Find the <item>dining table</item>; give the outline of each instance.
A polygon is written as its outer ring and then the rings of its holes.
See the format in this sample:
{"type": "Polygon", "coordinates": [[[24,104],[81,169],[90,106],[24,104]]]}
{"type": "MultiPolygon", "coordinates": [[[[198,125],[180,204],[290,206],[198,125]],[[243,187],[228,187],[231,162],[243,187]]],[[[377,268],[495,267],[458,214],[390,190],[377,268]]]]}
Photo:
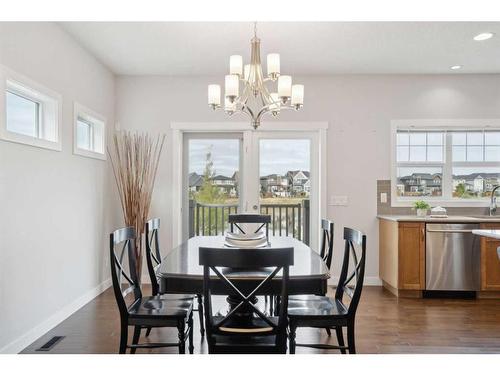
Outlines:
{"type": "MultiPolygon", "coordinates": [[[[197,236],[190,238],[171,250],[163,259],[158,270],[158,275],[161,293],[176,293],[203,294],[203,267],[199,263],[199,247],[225,248],[225,236],[197,236]]],[[[327,281],[330,277],[330,273],[326,265],[318,253],[300,240],[287,236],[269,236],[268,243],[264,248],[271,250],[275,248],[294,247],[294,261],[289,270],[289,276],[288,291],[290,295],[309,294],[324,295],[327,291],[327,281]]],[[[241,270],[237,269],[223,269],[223,274],[242,291],[251,291],[271,273],[270,269],[241,270]]],[[[262,295],[279,295],[281,286],[280,273],[260,291],[262,295]]],[[[230,292],[225,285],[214,274],[213,283],[213,288],[216,294],[226,295],[230,292]]],[[[245,251],[245,249],[234,249],[234,251],[245,251]]]]}

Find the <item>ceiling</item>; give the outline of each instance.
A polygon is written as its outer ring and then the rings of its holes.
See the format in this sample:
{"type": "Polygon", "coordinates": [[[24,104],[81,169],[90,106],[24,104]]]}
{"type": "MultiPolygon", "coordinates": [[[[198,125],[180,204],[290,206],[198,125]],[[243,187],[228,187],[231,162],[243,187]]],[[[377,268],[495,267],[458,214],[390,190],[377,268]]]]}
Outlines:
{"type": "MultiPolygon", "coordinates": [[[[277,52],[281,54],[281,72],[297,75],[359,74],[437,74],[500,73],[500,22],[266,22],[258,24],[258,34],[262,42],[262,59],[264,63],[266,53],[277,52]],[[479,42],[471,38],[485,30],[497,34],[491,39],[479,42]],[[449,70],[452,65],[463,65],[461,70],[449,70]]],[[[89,51],[118,75],[220,75],[227,74],[230,54],[242,54],[246,63],[249,59],[250,42],[253,32],[253,24],[244,22],[66,22],[59,24],[89,51]]]]}

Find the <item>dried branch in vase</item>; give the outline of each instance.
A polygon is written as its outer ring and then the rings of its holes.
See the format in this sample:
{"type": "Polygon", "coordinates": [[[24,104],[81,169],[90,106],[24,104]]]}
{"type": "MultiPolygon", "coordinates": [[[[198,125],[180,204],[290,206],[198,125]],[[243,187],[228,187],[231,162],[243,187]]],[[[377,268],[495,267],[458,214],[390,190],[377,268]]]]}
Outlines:
{"type": "Polygon", "coordinates": [[[148,218],[153,190],[161,153],[166,135],[161,135],[153,137],[148,134],[142,134],[120,131],[113,135],[113,145],[108,150],[119,195],[125,223],[126,226],[130,226],[135,228],[137,235],[136,245],[137,273],[139,280],[141,276],[143,249],[143,236],[146,222],[148,218]]]}

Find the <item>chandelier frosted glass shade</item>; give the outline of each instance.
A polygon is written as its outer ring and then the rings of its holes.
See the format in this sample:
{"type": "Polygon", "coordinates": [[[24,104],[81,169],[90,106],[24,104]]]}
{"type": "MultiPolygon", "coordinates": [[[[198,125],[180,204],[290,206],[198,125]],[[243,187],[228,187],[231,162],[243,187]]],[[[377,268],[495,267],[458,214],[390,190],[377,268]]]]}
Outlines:
{"type": "Polygon", "coordinates": [[[275,117],[279,116],[281,110],[286,109],[300,110],[304,102],[304,86],[299,84],[292,85],[292,77],[288,75],[281,75],[280,62],[280,55],[276,53],[267,54],[267,75],[264,77],[260,54],[260,40],[255,34],[251,41],[251,63],[244,65],[242,55],[230,55],[229,74],[225,76],[224,97],[224,106],[221,105],[221,87],[217,84],[209,84],[208,89],[208,104],[213,110],[222,109],[229,115],[240,113],[249,116],[252,125],[255,129],[260,125],[262,116],[267,113],[275,117]]]}

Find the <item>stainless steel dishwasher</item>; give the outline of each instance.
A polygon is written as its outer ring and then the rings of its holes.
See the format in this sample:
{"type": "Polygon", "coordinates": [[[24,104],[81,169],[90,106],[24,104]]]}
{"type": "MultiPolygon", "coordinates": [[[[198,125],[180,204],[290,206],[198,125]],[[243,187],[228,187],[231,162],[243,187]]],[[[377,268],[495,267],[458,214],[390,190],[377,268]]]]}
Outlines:
{"type": "Polygon", "coordinates": [[[435,291],[478,291],[480,288],[480,243],[479,238],[472,233],[472,229],[479,229],[479,224],[450,224],[426,224],[426,290],[435,291]]]}

